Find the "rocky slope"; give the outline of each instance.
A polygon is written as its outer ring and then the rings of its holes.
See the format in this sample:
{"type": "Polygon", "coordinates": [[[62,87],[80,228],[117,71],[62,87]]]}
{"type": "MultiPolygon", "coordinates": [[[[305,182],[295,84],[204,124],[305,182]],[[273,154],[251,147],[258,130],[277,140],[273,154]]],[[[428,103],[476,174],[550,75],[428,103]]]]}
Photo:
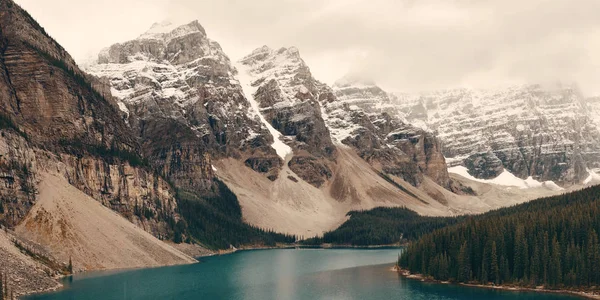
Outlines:
{"type": "Polygon", "coordinates": [[[585,100],[576,88],[567,86],[549,86],[532,85],[514,87],[502,90],[490,91],[463,89],[434,92],[420,95],[397,95],[396,102],[402,110],[408,121],[416,123],[436,133],[444,143],[444,153],[450,165],[465,165],[472,176],[485,179],[497,177],[505,169],[517,176],[524,179],[530,176],[539,181],[551,180],[562,185],[580,184],[588,175],[587,169],[597,168],[600,163],[600,134],[597,124],[597,115],[593,110],[595,102],[585,100]]]}
{"type": "Polygon", "coordinates": [[[0,270],[3,275],[3,279],[8,283],[8,289],[13,292],[15,297],[34,292],[42,292],[57,289],[62,286],[59,282],[50,276],[55,274],[53,270],[30,256],[22,252],[15,242],[17,239],[13,234],[3,229],[0,232],[0,270]]]}
{"type": "Polygon", "coordinates": [[[65,178],[58,174],[41,174],[38,199],[30,214],[16,227],[16,233],[21,237],[44,246],[57,262],[61,262],[66,266],[71,259],[74,271],[133,268],[191,263],[196,262],[196,260],[178,251],[149,234],[85,194],[75,187],[69,184],[65,178]]]}

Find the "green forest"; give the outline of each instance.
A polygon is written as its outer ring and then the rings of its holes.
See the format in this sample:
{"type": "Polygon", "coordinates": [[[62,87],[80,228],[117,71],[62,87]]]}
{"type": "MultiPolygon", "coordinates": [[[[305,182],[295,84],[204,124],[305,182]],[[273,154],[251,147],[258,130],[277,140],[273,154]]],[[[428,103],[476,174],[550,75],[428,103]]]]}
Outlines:
{"type": "Polygon", "coordinates": [[[172,225],[175,233],[174,241],[178,243],[183,242],[185,236],[187,242],[195,242],[203,245],[211,249],[226,249],[232,246],[238,247],[244,245],[274,246],[278,243],[293,243],[297,240],[295,236],[277,233],[272,231],[255,227],[243,222],[241,210],[237,197],[223,182],[215,179],[219,189],[217,197],[200,197],[194,193],[178,190],[176,197],[178,202],[178,210],[183,219],[172,225]]]}
{"type": "Polygon", "coordinates": [[[577,289],[590,290],[597,289],[600,284],[600,245],[599,241],[600,223],[600,185],[568,194],[540,199],[508,208],[496,210],[482,215],[470,217],[463,222],[437,230],[421,237],[418,241],[411,244],[397,262],[401,268],[438,280],[465,283],[508,285],[527,287],[543,286],[549,289],[577,289]]]}
{"type": "Polygon", "coordinates": [[[454,224],[463,219],[463,217],[424,217],[404,207],[398,208],[377,208],[366,211],[351,211],[347,215],[351,218],[333,231],[327,232],[321,237],[304,240],[302,244],[313,245],[328,243],[343,245],[365,246],[370,245],[387,245],[400,243],[415,240],[422,235],[443,227],[454,224]]]}

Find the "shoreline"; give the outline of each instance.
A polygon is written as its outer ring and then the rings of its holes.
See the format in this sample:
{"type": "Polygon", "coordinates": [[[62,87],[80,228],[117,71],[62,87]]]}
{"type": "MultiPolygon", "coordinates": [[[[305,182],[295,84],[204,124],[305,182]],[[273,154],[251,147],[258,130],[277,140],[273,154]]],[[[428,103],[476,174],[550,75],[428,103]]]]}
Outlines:
{"type": "Polygon", "coordinates": [[[275,246],[241,246],[240,248],[236,248],[224,250],[218,250],[211,254],[204,255],[196,257],[197,258],[216,256],[223,255],[231,254],[236,252],[245,251],[263,250],[284,249],[392,249],[401,248],[405,246],[399,244],[379,245],[375,245],[361,246],[353,245],[331,244],[310,245],[296,244],[279,244],[275,246]]]}
{"type": "Polygon", "coordinates": [[[340,244],[335,244],[323,243],[325,244],[313,245],[305,245],[299,244],[298,247],[303,248],[310,248],[333,249],[382,249],[401,248],[406,246],[406,244],[396,244],[374,245],[369,245],[361,246],[363,245],[340,244]]]}
{"type": "Polygon", "coordinates": [[[517,286],[495,285],[474,284],[466,283],[456,283],[448,281],[443,281],[425,277],[421,274],[414,274],[407,270],[401,268],[396,265],[393,266],[392,271],[396,272],[404,278],[426,282],[430,282],[440,284],[450,284],[468,287],[503,290],[506,291],[521,291],[541,293],[568,295],[575,296],[587,299],[600,299],[600,294],[591,292],[567,290],[554,290],[542,288],[530,288],[517,286]]]}

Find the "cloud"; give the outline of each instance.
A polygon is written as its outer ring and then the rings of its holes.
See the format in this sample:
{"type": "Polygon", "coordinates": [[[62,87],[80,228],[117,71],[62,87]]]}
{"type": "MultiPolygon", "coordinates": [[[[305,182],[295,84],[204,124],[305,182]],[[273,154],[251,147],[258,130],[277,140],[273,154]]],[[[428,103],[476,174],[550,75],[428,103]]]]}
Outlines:
{"type": "Polygon", "coordinates": [[[17,0],[60,42],[78,58],[109,44],[133,38],[147,29],[153,22],[168,18],[184,21],[198,19],[211,37],[219,42],[232,59],[240,58],[255,48],[266,44],[272,47],[297,46],[317,78],[329,83],[351,71],[369,76],[386,88],[395,90],[414,91],[467,86],[484,87],[518,83],[531,83],[552,81],[577,82],[587,94],[600,94],[600,19],[596,15],[600,8],[600,1],[594,0],[370,0],[257,0],[253,1],[241,0],[117,0],[97,1],[57,0],[48,3],[37,0],[17,0]]]}

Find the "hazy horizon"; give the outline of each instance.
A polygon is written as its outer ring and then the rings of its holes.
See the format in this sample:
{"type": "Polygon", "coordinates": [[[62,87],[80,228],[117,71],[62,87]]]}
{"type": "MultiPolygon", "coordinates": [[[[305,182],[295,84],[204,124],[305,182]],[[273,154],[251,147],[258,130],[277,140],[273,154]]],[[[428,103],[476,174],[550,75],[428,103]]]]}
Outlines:
{"type": "Polygon", "coordinates": [[[574,5],[569,0],[494,1],[490,0],[476,1],[467,0],[381,1],[335,0],[324,3],[314,0],[213,1],[163,0],[110,0],[99,2],[60,0],[50,3],[37,0],[17,0],[79,63],[96,54],[102,49],[115,43],[131,40],[148,30],[152,24],[167,19],[182,24],[197,19],[206,30],[209,37],[218,42],[234,62],[264,44],[274,48],[296,46],[316,78],[329,84],[349,73],[357,73],[372,79],[387,90],[409,92],[457,88],[486,88],[523,84],[560,82],[564,84],[576,83],[587,96],[600,95],[600,87],[596,82],[600,77],[600,20],[594,13],[600,10],[600,1],[583,0],[574,5]]]}

